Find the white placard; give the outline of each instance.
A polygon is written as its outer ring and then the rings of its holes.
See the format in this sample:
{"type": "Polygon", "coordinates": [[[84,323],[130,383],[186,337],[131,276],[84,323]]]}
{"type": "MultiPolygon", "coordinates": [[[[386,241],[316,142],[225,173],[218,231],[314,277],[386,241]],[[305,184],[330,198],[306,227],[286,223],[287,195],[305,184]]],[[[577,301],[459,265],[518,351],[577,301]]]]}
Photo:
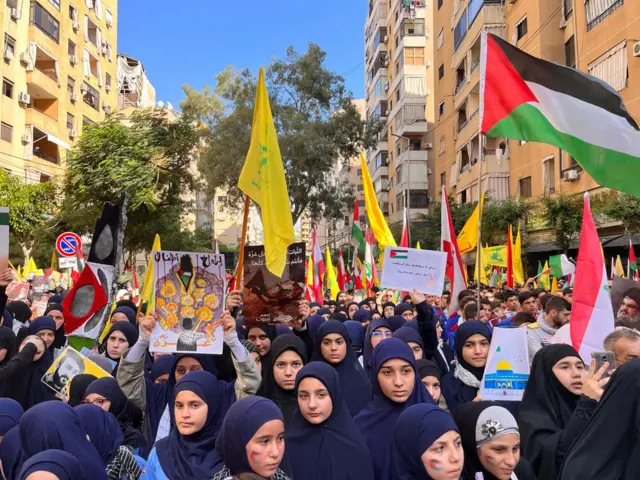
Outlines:
{"type": "Polygon", "coordinates": [[[60,269],[65,269],[67,268],[76,269],[78,265],[78,262],[77,257],[59,257],[58,260],[60,269]]]}
{"type": "Polygon", "coordinates": [[[521,401],[530,373],[526,328],[494,328],[487,362],[479,393],[484,400],[507,401],[521,401]]]}
{"type": "Polygon", "coordinates": [[[411,292],[414,288],[417,292],[429,295],[442,295],[445,277],[446,259],[446,253],[442,252],[386,246],[380,284],[382,288],[389,288],[411,292]]]}

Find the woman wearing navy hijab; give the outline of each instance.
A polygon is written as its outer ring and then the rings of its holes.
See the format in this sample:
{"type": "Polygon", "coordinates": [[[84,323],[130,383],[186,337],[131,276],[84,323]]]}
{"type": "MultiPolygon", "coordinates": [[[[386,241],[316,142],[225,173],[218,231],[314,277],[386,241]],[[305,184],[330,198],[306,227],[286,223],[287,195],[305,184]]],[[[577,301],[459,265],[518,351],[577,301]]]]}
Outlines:
{"type": "Polygon", "coordinates": [[[84,480],[80,460],[65,451],[53,449],[35,455],[25,462],[19,475],[19,480],[38,480],[43,478],[40,474],[45,472],[54,475],[57,480],[84,480]]]}
{"type": "Polygon", "coordinates": [[[222,461],[216,449],[216,439],[225,415],[235,400],[235,392],[224,389],[214,375],[203,371],[195,371],[187,374],[177,382],[174,391],[175,428],[172,429],[168,436],[157,442],[148,459],[144,478],[151,480],[182,480],[211,479],[222,467],[222,461]]]}
{"type": "Polygon", "coordinates": [[[13,399],[0,397],[0,442],[2,442],[4,436],[8,431],[17,426],[24,412],[24,411],[21,405],[13,399]]]}
{"type": "Polygon", "coordinates": [[[400,415],[394,431],[393,451],[396,469],[396,477],[400,480],[459,480],[464,464],[464,454],[461,437],[457,426],[450,414],[435,405],[425,404],[418,404],[408,408],[400,415]]]}
{"type": "Polygon", "coordinates": [[[371,365],[371,356],[375,347],[381,342],[392,337],[392,329],[387,320],[385,319],[375,319],[367,326],[364,340],[363,353],[363,366],[366,374],[370,377],[371,365]]]}
{"type": "Polygon", "coordinates": [[[325,362],[332,366],[338,373],[342,392],[350,414],[354,417],[371,399],[371,384],[359,363],[353,351],[347,329],[344,324],[337,320],[327,320],[318,331],[317,340],[311,360],[318,362],[325,362]]]}
{"type": "Polygon", "coordinates": [[[299,410],[287,427],[285,437],[288,455],[292,468],[293,477],[308,480],[373,480],[374,476],[371,457],[367,445],[359,432],[343,398],[338,372],[324,362],[312,362],[300,370],[296,378],[296,387],[299,410]]]}
{"type": "Polygon", "coordinates": [[[211,480],[225,480],[233,476],[244,474],[252,474],[268,480],[292,480],[279,468],[284,455],[285,448],[284,431],[284,419],[282,413],[276,404],[270,400],[261,397],[251,396],[239,400],[229,408],[216,441],[216,449],[224,462],[224,466],[211,480]]]}
{"type": "Polygon", "coordinates": [[[20,465],[22,456],[21,451],[21,446],[18,425],[7,432],[4,437],[3,441],[0,445],[0,467],[6,480],[14,480],[18,472],[18,468],[20,465]]]}
{"type": "Polygon", "coordinates": [[[53,449],[63,450],[82,460],[81,466],[82,478],[90,480],[107,480],[106,472],[101,457],[89,440],[81,420],[77,413],[68,405],[59,401],[49,401],[36,405],[24,413],[18,427],[23,458],[28,459],[41,452],[53,449]]]}
{"type": "Polygon", "coordinates": [[[130,449],[123,444],[124,438],[117,420],[113,415],[94,405],[84,404],[73,408],[81,419],[90,440],[102,458],[109,480],[138,480],[142,472],[130,449]]]}
{"type": "Polygon", "coordinates": [[[371,359],[371,380],[373,388],[373,399],[354,419],[357,426],[369,448],[371,454],[376,480],[395,480],[395,472],[391,455],[391,448],[393,433],[397,419],[406,408],[412,405],[423,403],[435,403],[422,383],[417,371],[414,356],[407,344],[400,339],[390,338],[377,345],[373,352],[371,359]]]}

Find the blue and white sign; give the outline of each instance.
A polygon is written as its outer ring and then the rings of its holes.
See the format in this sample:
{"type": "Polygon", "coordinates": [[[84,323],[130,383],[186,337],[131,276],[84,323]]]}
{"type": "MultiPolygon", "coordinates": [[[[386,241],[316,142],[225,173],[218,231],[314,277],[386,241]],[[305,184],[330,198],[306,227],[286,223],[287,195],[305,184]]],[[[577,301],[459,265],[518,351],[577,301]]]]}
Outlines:
{"type": "Polygon", "coordinates": [[[59,255],[66,257],[72,257],[76,256],[76,252],[80,250],[82,246],[80,237],[76,234],[72,232],[65,232],[58,237],[56,243],[56,249],[59,255]]]}

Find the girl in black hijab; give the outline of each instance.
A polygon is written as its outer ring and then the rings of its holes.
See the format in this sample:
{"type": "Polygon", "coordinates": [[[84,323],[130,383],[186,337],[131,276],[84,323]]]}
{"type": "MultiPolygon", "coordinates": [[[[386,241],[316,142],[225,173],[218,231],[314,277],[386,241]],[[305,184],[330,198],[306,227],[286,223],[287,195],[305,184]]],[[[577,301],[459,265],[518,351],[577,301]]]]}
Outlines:
{"type": "Polygon", "coordinates": [[[269,354],[269,365],[264,365],[262,382],[261,391],[261,396],[271,399],[282,411],[286,425],[298,409],[297,400],[295,392],[295,379],[297,373],[307,361],[306,347],[302,340],[293,334],[286,334],[278,337],[272,342],[269,354]]]}
{"type": "Polygon", "coordinates": [[[640,399],[640,359],[634,359],[624,364],[616,370],[607,386],[595,412],[573,444],[566,456],[559,479],[570,480],[585,478],[596,478],[600,480],[630,480],[640,478],[640,442],[637,437],[640,419],[638,415],[640,399]]]}
{"type": "Polygon", "coordinates": [[[602,372],[591,371],[588,379],[582,361],[578,353],[572,346],[563,344],[553,344],[540,349],[534,357],[530,374],[519,410],[519,423],[521,428],[523,454],[531,463],[534,471],[539,479],[555,479],[567,452],[583,427],[593,415],[601,394],[600,377],[602,372]]]}
{"type": "Polygon", "coordinates": [[[73,407],[79,406],[83,401],[85,397],[85,393],[90,384],[97,380],[96,376],[89,374],[78,374],[71,379],[67,385],[67,396],[68,398],[67,403],[73,407]]]}
{"type": "MultiPolygon", "coordinates": [[[[520,434],[518,424],[512,414],[505,408],[495,402],[485,401],[462,404],[454,418],[460,430],[464,452],[464,466],[462,480],[535,480],[535,476],[528,461],[521,455],[520,446],[520,434]]],[[[546,480],[552,480],[556,477],[545,477],[546,480]]]]}
{"type": "Polygon", "coordinates": [[[115,375],[122,355],[126,350],[132,347],[137,342],[139,334],[137,327],[128,322],[118,322],[112,325],[100,349],[104,351],[104,356],[117,363],[113,370],[113,375],[115,375]]]}
{"type": "Polygon", "coordinates": [[[11,328],[4,326],[0,326],[0,368],[8,363],[13,356],[15,352],[16,348],[16,338],[15,334],[11,328]]]}

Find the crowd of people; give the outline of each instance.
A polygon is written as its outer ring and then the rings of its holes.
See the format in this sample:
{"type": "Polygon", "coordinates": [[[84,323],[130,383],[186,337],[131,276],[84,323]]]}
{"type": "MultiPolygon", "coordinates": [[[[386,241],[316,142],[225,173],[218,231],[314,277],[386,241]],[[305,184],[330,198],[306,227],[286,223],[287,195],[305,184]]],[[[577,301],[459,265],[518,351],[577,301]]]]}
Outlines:
{"type": "Polygon", "coordinates": [[[246,324],[240,291],[229,292],[222,320],[224,347],[222,355],[149,353],[150,338],[157,322],[152,308],[122,299],[110,315],[108,335],[86,355],[111,374],[101,378],[65,367],[51,381],[63,387],[60,394],[41,380],[69,340],[64,329],[63,294],[51,296],[44,316],[33,318],[28,299],[8,302],[5,289],[12,272],[0,274],[0,466],[4,480],[159,480],[240,479],[432,480],[640,479],[640,443],[637,439],[640,374],[640,321],[640,288],[627,291],[617,316],[617,329],[608,336],[602,348],[615,354],[615,365],[586,366],[566,334],[571,315],[572,293],[570,286],[552,294],[541,288],[515,291],[502,286],[462,291],[452,303],[449,291],[439,297],[382,290],[358,301],[352,292],[340,292],[335,299],[299,303],[298,316],[288,325],[246,324]],[[531,365],[530,376],[521,402],[486,402],[479,393],[495,328],[526,328],[531,365]]]}

